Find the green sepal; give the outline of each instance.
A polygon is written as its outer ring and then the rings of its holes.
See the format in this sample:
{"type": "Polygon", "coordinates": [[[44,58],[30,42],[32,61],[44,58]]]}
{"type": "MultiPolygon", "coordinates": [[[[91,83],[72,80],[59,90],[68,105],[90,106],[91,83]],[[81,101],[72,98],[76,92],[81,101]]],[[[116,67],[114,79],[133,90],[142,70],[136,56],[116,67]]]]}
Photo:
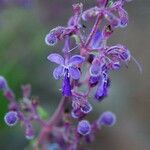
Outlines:
{"type": "Polygon", "coordinates": [[[42,119],[47,119],[48,117],[48,113],[40,106],[38,106],[37,110],[39,114],[42,119]]]}

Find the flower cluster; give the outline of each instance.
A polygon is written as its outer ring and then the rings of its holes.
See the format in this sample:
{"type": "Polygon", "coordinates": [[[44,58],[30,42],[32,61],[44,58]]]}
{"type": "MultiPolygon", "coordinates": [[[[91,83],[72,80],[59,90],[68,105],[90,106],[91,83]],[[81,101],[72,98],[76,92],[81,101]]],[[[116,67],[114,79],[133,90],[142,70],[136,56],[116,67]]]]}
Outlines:
{"type": "Polygon", "coordinates": [[[110,74],[111,71],[115,71],[120,69],[123,62],[126,66],[131,58],[130,51],[125,46],[120,44],[110,46],[106,43],[116,28],[123,28],[127,26],[128,22],[128,14],[124,8],[124,4],[131,0],[117,0],[113,2],[112,0],[97,0],[97,6],[88,9],[84,11],[82,3],[73,4],[73,15],[70,17],[66,26],[58,26],[51,30],[45,37],[45,41],[48,46],[55,46],[60,41],[64,41],[64,45],[60,53],[62,54],[52,53],[46,58],[50,61],[57,64],[57,67],[54,69],[53,74],[54,79],[58,80],[62,80],[61,93],[62,91],[62,98],[54,114],[50,119],[45,121],[41,116],[44,110],[39,105],[37,98],[30,97],[31,87],[28,85],[22,87],[23,93],[23,97],[20,104],[17,102],[14,94],[7,84],[6,80],[0,75],[0,89],[3,90],[5,96],[10,103],[9,108],[9,112],[6,114],[4,119],[7,125],[12,126],[19,122],[23,124],[25,128],[25,132],[27,139],[32,139],[34,136],[34,129],[32,123],[33,121],[37,121],[41,126],[41,130],[39,136],[34,144],[35,149],[39,148],[50,150],[56,149],[63,150],[75,150],[80,149],[79,141],[82,139],[88,142],[92,141],[96,131],[100,130],[102,126],[108,126],[110,127],[114,125],[116,121],[116,117],[114,113],[107,111],[102,113],[99,118],[92,122],[91,122],[85,118],[93,109],[91,103],[90,105],[89,96],[96,100],[96,102],[102,102],[109,93],[109,88],[111,83],[110,74]],[[86,27],[82,22],[91,22],[95,20],[93,27],[89,29],[89,33],[85,32],[86,27]],[[85,92],[81,90],[83,86],[88,88],[85,92]],[[105,26],[100,27],[102,21],[105,21],[105,26]],[[72,123],[76,121],[76,125],[72,123]]]}

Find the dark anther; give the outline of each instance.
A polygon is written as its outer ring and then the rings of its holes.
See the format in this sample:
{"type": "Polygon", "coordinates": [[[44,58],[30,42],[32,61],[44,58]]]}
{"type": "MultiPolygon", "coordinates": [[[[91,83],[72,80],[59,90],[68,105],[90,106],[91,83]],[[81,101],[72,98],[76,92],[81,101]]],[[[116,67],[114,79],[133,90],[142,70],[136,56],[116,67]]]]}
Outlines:
{"type": "Polygon", "coordinates": [[[82,27],[85,28],[86,28],[86,25],[82,24],[82,27]]]}
{"type": "Polygon", "coordinates": [[[92,54],[90,54],[87,59],[87,61],[91,64],[94,58],[94,55],[92,54]]]}
{"type": "Polygon", "coordinates": [[[65,108],[64,112],[68,114],[69,112],[70,114],[70,109],[69,108],[65,108]]]}

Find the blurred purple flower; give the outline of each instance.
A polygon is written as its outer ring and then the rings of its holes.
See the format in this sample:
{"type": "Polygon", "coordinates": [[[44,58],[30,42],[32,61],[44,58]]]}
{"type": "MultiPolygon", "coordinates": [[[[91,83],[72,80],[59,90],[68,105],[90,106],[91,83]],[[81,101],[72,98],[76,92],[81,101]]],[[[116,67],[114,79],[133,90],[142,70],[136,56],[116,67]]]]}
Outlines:
{"type": "Polygon", "coordinates": [[[89,122],[90,121],[85,120],[81,120],[78,124],[77,129],[78,133],[80,133],[80,134],[85,136],[86,135],[90,134],[91,130],[91,126],[89,122]]]}
{"type": "Polygon", "coordinates": [[[105,125],[106,126],[110,126],[110,127],[114,125],[116,122],[116,118],[115,114],[109,111],[105,111],[107,112],[103,112],[97,122],[98,124],[98,126],[105,125]]]}
{"type": "Polygon", "coordinates": [[[18,119],[18,117],[17,112],[13,111],[9,111],[8,114],[7,112],[4,118],[5,123],[9,126],[13,126],[17,123],[18,119]]]}
{"type": "Polygon", "coordinates": [[[0,90],[4,90],[8,88],[7,82],[5,78],[2,76],[0,76],[0,90]]]}

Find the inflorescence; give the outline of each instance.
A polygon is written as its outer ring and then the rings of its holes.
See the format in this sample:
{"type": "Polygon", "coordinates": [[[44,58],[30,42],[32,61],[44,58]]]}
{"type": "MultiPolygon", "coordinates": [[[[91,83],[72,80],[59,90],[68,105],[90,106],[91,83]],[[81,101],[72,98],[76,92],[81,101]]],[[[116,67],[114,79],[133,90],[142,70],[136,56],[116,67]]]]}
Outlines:
{"type": "Polygon", "coordinates": [[[116,117],[114,113],[107,111],[102,113],[99,118],[92,122],[88,121],[86,117],[93,109],[89,101],[89,97],[93,97],[98,102],[102,101],[109,95],[110,81],[110,71],[115,71],[120,69],[124,62],[126,66],[131,58],[130,51],[123,45],[119,44],[111,46],[108,46],[107,42],[116,28],[125,28],[128,23],[128,14],[123,5],[131,0],[118,0],[114,1],[110,0],[97,0],[97,6],[88,9],[84,11],[82,3],[73,4],[73,16],[70,17],[66,26],[58,26],[51,30],[45,37],[45,41],[48,46],[55,46],[60,41],[64,41],[64,46],[59,54],[57,53],[52,53],[46,58],[50,61],[57,64],[57,67],[54,69],[53,74],[54,79],[63,81],[61,89],[62,94],[62,98],[54,114],[49,120],[45,120],[42,116],[44,110],[39,104],[37,97],[31,97],[31,85],[26,85],[22,87],[23,97],[20,102],[17,101],[13,92],[9,87],[4,77],[0,76],[0,88],[9,102],[9,112],[7,112],[4,118],[5,122],[8,126],[13,126],[20,122],[25,127],[25,134],[27,139],[34,139],[35,131],[33,125],[33,121],[39,122],[41,129],[39,136],[35,140],[34,145],[34,149],[42,149],[51,150],[55,149],[60,150],[75,150],[80,149],[81,139],[85,140],[87,142],[93,141],[94,134],[104,126],[108,126],[110,127],[114,125],[116,121],[116,117]],[[85,21],[89,26],[95,19],[95,22],[91,29],[88,31],[88,26],[83,25],[85,21]],[[85,86],[87,89],[84,93],[81,86],[85,86]]]}

